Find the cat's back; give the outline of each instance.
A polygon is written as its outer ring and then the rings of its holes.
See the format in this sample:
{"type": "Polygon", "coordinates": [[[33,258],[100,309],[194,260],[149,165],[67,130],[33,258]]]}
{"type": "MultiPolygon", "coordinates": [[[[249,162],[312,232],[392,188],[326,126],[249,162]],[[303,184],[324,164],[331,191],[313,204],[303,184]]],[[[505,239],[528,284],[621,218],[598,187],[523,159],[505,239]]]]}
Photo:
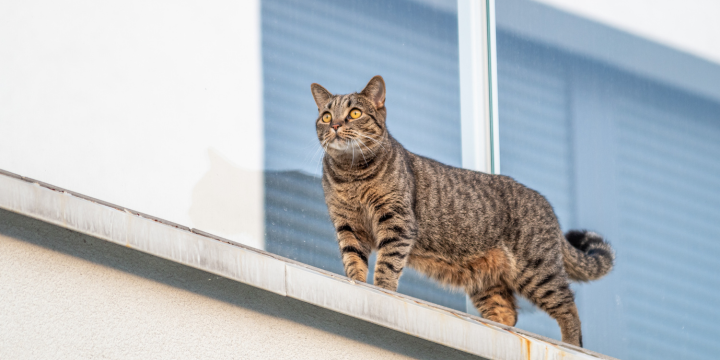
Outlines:
{"type": "Polygon", "coordinates": [[[504,175],[493,175],[450,166],[422,156],[408,152],[407,158],[410,162],[415,180],[415,210],[420,230],[420,236],[426,240],[439,241],[450,238],[477,239],[478,242],[470,241],[467,246],[493,246],[506,237],[503,233],[519,221],[538,221],[555,218],[552,208],[544,197],[535,191],[504,175]]]}
{"type": "Polygon", "coordinates": [[[418,199],[422,198],[430,204],[439,205],[447,205],[451,203],[465,203],[468,207],[479,200],[495,198],[496,201],[509,200],[508,196],[529,195],[524,193],[528,190],[532,191],[510,177],[502,175],[495,175],[451,166],[432,159],[408,151],[407,158],[411,164],[416,183],[418,199]]]}

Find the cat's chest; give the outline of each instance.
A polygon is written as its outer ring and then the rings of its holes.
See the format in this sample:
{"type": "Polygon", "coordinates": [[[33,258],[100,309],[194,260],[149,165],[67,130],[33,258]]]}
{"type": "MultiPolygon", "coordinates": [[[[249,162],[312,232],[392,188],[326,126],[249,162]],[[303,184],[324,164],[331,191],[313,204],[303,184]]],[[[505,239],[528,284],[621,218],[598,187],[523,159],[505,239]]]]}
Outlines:
{"type": "Polygon", "coordinates": [[[345,208],[352,212],[354,216],[363,222],[369,224],[374,214],[385,211],[384,207],[388,207],[391,203],[395,203],[394,199],[401,197],[402,189],[395,187],[391,187],[380,181],[366,181],[368,182],[357,183],[341,188],[336,188],[336,195],[342,202],[345,208]]]}
{"type": "Polygon", "coordinates": [[[380,198],[386,198],[393,195],[392,194],[398,190],[388,188],[377,182],[366,181],[349,184],[346,186],[336,188],[336,195],[341,198],[345,205],[358,211],[369,212],[374,208],[380,198]]]}

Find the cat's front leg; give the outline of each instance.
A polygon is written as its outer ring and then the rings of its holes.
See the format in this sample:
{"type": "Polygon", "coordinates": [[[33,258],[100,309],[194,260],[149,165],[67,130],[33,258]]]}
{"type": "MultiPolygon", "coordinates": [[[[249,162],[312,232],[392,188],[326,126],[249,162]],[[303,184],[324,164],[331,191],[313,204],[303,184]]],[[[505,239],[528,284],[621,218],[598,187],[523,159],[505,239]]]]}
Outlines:
{"type": "Polygon", "coordinates": [[[326,201],[332,224],[334,225],[346,276],[351,279],[360,282],[366,282],[368,271],[368,260],[372,247],[369,234],[362,226],[362,219],[357,216],[358,211],[346,201],[335,196],[327,196],[326,201]]]}
{"type": "Polygon", "coordinates": [[[363,282],[367,282],[368,264],[368,259],[371,249],[369,242],[365,240],[366,236],[360,231],[359,226],[353,227],[349,223],[341,222],[336,229],[337,233],[337,237],[340,249],[345,272],[347,277],[356,281],[363,282]]]}
{"type": "Polygon", "coordinates": [[[397,290],[399,278],[407,262],[407,259],[414,243],[417,230],[414,220],[410,211],[402,207],[397,206],[379,211],[375,214],[375,234],[377,253],[377,259],[375,267],[374,280],[374,284],[383,288],[395,291],[397,290]]]}

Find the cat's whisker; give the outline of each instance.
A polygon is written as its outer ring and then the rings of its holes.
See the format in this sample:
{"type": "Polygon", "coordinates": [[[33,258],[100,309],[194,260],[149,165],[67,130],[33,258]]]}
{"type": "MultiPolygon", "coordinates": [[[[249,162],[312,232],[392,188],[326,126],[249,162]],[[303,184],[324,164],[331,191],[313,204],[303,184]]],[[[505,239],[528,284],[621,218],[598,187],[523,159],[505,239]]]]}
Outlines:
{"type": "MultiPolygon", "coordinates": [[[[351,167],[352,169],[354,162],[355,153],[354,151],[355,147],[353,145],[352,150],[352,159],[350,168],[351,167]]],[[[350,142],[349,141],[347,142],[348,146],[350,146],[350,142]]]]}
{"type": "Polygon", "coordinates": [[[325,141],[321,142],[321,149],[322,151],[321,156],[317,164],[315,169],[315,173],[318,173],[319,168],[323,162],[324,156],[327,152],[327,148],[329,145],[329,140],[323,140],[325,141]]]}
{"type": "MultiPolygon", "coordinates": [[[[364,145],[364,142],[359,139],[356,139],[357,142],[362,145],[365,146],[368,151],[374,156],[375,156],[374,150],[373,152],[365,143],[364,145]]],[[[366,162],[367,164],[367,161],[366,162]]]]}
{"type": "Polygon", "coordinates": [[[323,158],[326,152],[327,146],[328,141],[326,140],[321,142],[319,147],[316,150],[311,160],[311,162],[315,162],[315,155],[316,157],[319,149],[320,151],[320,156],[316,163],[315,168],[315,173],[318,173],[319,168],[322,163],[323,158]]]}
{"type": "Polygon", "coordinates": [[[317,141],[315,140],[311,140],[313,141],[309,141],[301,145],[304,151],[305,150],[309,150],[313,148],[313,147],[317,145],[317,141]]]}
{"type": "Polygon", "coordinates": [[[318,142],[319,141],[315,140],[311,142],[309,142],[303,146],[301,146],[302,150],[302,152],[304,155],[303,160],[304,162],[308,161],[311,163],[313,162],[315,157],[317,154],[319,148],[318,146],[318,142]]]}
{"type": "Polygon", "coordinates": [[[377,140],[373,138],[360,133],[357,133],[357,135],[359,135],[369,139],[373,141],[379,145],[383,148],[383,150],[387,151],[387,150],[383,145],[382,143],[377,140]]]}
{"type": "Polygon", "coordinates": [[[316,147],[314,152],[313,153],[312,158],[311,156],[310,161],[311,163],[315,161],[315,158],[317,155],[319,153],[317,152],[322,150],[322,144],[319,146],[318,147],[316,143],[316,147]]]}
{"type": "Polygon", "coordinates": [[[323,163],[323,158],[325,153],[323,150],[323,157],[321,157],[319,161],[316,163],[315,170],[315,174],[318,174],[321,166],[323,163]]]}
{"type": "MultiPolygon", "coordinates": [[[[363,152],[361,147],[358,145],[358,148],[360,151],[366,164],[367,167],[368,165],[368,163],[366,157],[364,156],[364,152],[363,152]]],[[[357,139],[353,139],[353,140],[357,145],[358,143],[358,140],[357,139]]]]}

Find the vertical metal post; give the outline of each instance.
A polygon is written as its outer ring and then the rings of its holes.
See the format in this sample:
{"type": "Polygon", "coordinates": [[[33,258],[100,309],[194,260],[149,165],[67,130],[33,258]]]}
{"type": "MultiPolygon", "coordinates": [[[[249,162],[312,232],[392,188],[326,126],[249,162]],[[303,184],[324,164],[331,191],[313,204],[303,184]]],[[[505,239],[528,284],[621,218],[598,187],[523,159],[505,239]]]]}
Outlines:
{"type": "MultiPolygon", "coordinates": [[[[460,75],[462,162],[464,168],[495,174],[499,173],[499,150],[497,84],[495,32],[495,0],[458,0],[459,62],[460,75]]],[[[471,302],[467,298],[467,312],[478,314],[471,302]]]]}
{"type": "Polygon", "coordinates": [[[495,31],[494,0],[458,0],[459,57],[461,106],[462,156],[462,167],[490,173],[499,173],[497,81],[495,31]]]}
{"type": "Polygon", "coordinates": [[[490,107],[489,111],[490,137],[490,141],[489,148],[491,152],[491,174],[500,174],[499,128],[498,84],[497,67],[496,27],[495,8],[495,0],[486,0],[486,12],[487,36],[486,43],[488,51],[488,73],[490,94],[489,99],[490,107]]]}

